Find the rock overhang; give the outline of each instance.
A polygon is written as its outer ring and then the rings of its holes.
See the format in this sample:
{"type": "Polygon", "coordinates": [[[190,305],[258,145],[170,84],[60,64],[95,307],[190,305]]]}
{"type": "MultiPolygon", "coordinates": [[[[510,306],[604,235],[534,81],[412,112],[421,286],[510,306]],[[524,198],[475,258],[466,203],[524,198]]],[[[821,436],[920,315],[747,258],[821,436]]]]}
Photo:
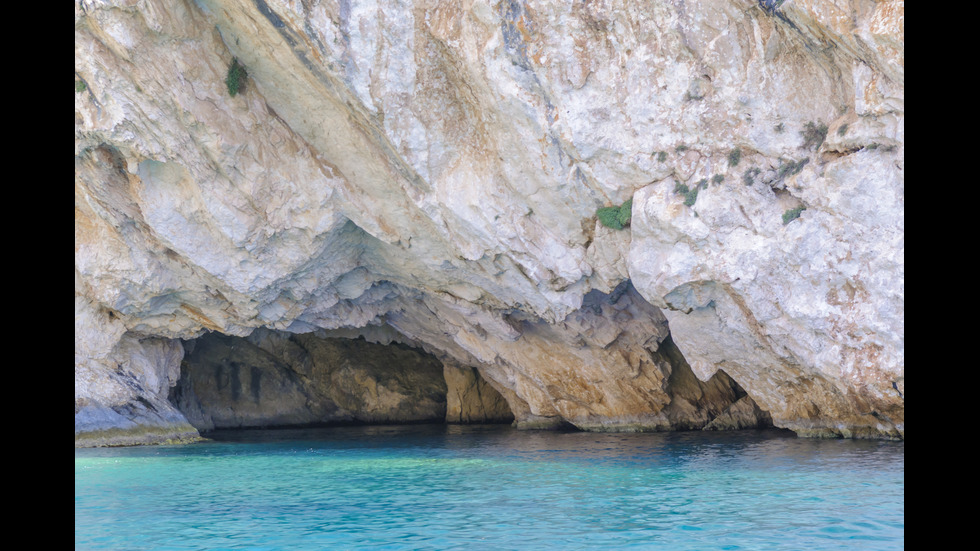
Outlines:
{"type": "MultiPolygon", "coordinates": [[[[476,1],[467,9],[404,12],[386,5],[385,27],[371,10],[332,13],[325,5],[297,13],[281,3],[166,5],[76,5],[76,81],[76,156],[76,403],[87,394],[92,376],[125,362],[119,338],[190,338],[211,330],[244,337],[259,327],[298,332],[389,324],[406,335],[424,336],[469,362],[561,357],[568,363],[604,364],[580,351],[547,355],[534,342],[547,338],[577,342],[563,326],[593,288],[608,293],[627,278],[650,304],[663,308],[678,347],[703,383],[719,369],[735,378],[782,425],[810,433],[903,436],[904,397],[903,90],[901,1],[856,6],[856,28],[842,28],[824,3],[757,11],[751,2],[701,2],[696,13],[658,2],[632,13],[592,9],[570,12],[549,3],[515,3],[500,11],[476,1]],[[632,198],[634,218],[624,231],[596,224],[595,209],[632,198]],[[233,57],[243,60],[250,78],[242,95],[227,97],[224,72],[233,57]],[[679,291],[697,282],[715,298],[678,307],[679,291]],[[804,131],[826,123],[824,142],[811,149],[804,131]],[[534,338],[514,336],[515,319],[527,324],[534,338]],[[242,24],[255,9],[255,30],[242,24]]],[[[585,417],[582,394],[570,384],[552,384],[560,406],[540,397],[554,373],[500,368],[499,378],[530,397],[528,415],[585,417]]]]}

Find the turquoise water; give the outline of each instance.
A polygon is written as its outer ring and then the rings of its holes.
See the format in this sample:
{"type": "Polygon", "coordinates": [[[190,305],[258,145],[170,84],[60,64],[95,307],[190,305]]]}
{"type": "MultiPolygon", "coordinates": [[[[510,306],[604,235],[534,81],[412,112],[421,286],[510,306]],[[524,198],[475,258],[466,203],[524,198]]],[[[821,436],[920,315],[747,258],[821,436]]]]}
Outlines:
{"type": "Polygon", "coordinates": [[[181,446],[75,450],[75,549],[142,549],[165,550],[214,549],[603,549],[738,550],[904,549],[904,442],[799,439],[783,432],[602,434],[575,432],[523,432],[506,427],[408,426],[216,433],[212,442],[181,446]]]}

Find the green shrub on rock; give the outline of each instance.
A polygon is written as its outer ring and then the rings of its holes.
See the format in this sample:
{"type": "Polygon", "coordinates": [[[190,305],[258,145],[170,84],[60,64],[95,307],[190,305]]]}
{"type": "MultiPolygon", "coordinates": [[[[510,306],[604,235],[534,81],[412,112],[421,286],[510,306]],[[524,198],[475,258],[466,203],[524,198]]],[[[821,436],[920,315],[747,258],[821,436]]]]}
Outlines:
{"type": "Polygon", "coordinates": [[[683,204],[689,207],[695,205],[699,191],[706,188],[708,184],[707,179],[703,179],[691,189],[685,184],[675,181],[674,193],[684,195],[685,199],[683,204]]]}
{"type": "Polygon", "coordinates": [[[737,166],[740,162],[742,154],[740,149],[736,148],[730,151],[728,157],[729,166],[733,167],[737,166]]]}
{"type": "Polygon", "coordinates": [[[798,174],[809,163],[810,159],[805,157],[798,162],[780,160],[781,163],[777,170],[778,177],[783,178],[787,176],[798,174]]]}
{"type": "Polygon", "coordinates": [[[817,124],[811,121],[804,124],[804,129],[800,132],[804,142],[802,146],[806,149],[813,149],[818,148],[822,145],[826,138],[828,131],[827,125],[821,122],[817,124]]]}
{"type": "Polygon", "coordinates": [[[632,202],[632,198],[630,198],[621,205],[618,212],[617,219],[622,226],[626,226],[630,224],[631,218],[632,202]]]}
{"type": "Polygon", "coordinates": [[[698,194],[699,190],[699,187],[696,187],[685,193],[685,198],[684,205],[690,207],[694,205],[697,199],[698,194]]]}
{"type": "Polygon", "coordinates": [[[243,66],[234,58],[232,63],[229,67],[225,82],[230,95],[232,97],[236,96],[239,92],[243,91],[247,74],[245,67],[243,66]]]}
{"type": "Polygon", "coordinates": [[[747,170],[743,173],[743,182],[747,185],[752,185],[757,177],[762,173],[761,169],[754,167],[747,170]]]}
{"type": "Polygon", "coordinates": [[[599,221],[605,226],[614,229],[623,229],[624,226],[619,221],[619,207],[604,207],[597,209],[596,214],[599,221]]]}
{"type": "Polygon", "coordinates": [[[807,209],[805,207],[801,206],[796,208],[785,211],[782,216],[783,224],[786,225],[792,221],[800,217],[802,211],[807,209]]]}
{"type": "Polygon", "coordinates": [[[602,207],[596,210],[596,215],[599,221],[605,226],[610,228],[619,230],[629,225],[631,220],[632,197],[618,207],[602,207]]]}

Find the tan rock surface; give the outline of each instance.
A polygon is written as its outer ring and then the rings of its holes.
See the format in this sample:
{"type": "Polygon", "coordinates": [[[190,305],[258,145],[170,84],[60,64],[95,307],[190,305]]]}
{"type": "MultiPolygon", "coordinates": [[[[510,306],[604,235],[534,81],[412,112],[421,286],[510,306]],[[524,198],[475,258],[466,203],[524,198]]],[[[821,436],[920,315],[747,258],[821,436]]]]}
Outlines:
{"type": "Polygon", "coordinates": [[[456,364],[446,361],[444,365],[444,376],[447,386],[447,396],[446,419],[447,423],[510,423],[515,419],[505,398],[484,379],[476,368],[456,364]]]}
{"type": "Polygon", "coordinates": [[[358,339],[323,338],[310,334],[292,334],[259,329],[245,339],[217,334],[210,334],[189,343],[181,369],[181,381],[176,385],[174,403],[198,430],[313,425],[317,424],[435,422],[445,420],[447,387],[441,363],[432,356],[399,344],[387,346],[358,339]]]}

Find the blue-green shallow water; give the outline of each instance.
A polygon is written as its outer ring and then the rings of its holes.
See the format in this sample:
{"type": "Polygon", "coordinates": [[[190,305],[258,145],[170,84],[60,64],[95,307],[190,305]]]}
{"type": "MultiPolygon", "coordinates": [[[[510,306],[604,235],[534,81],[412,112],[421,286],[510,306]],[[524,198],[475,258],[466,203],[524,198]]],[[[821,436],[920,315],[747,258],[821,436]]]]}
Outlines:
{"type": "Polygon", "coordinates": [[[212,442],[181,446],[75,450],[75,549],[489,549],[602,549],[737,550],[904,549],[904,442],[799,439],[781,432],[600,434],[576,432],[524,432],[505,427],[407,426],[275,431],[244,431],[215,434],[212,442]]]}

